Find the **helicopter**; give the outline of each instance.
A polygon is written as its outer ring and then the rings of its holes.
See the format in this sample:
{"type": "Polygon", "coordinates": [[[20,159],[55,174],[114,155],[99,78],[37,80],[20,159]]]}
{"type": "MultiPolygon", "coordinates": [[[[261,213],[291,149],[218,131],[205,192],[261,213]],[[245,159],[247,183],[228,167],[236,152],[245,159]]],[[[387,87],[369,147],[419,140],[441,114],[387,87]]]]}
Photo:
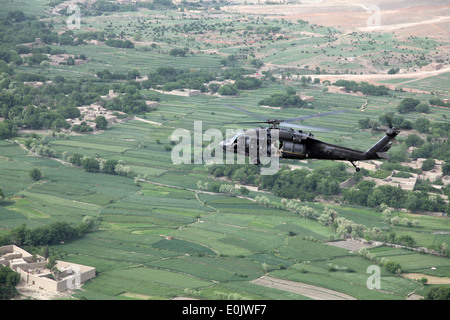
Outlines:
{"type": "Polygon", "coordinates": [[[238,123],[247,124],[259,124],[264,123],[269,125],[269,127],[262,127],[255,129],[248,129],[238,133],[231,137],[220,142],[219,145],[225,152],[242,153],[249,157],[252,148],[260,151],[256,156],[251,159],[254,164],[259,165],[261,155],[269,157],[274,156],[289,159],[316,159],[349,161],[354,166],[356,171],[361,171],[354,162],[376,159],[389,159],[387,151],[391,148],[394,138],[401,132],[390,124],[383,137],[366,151],[362,151],[328,143],[315,138],[313,134],[304,132],[303,130],[332,131],[329,129],[317,128],[289,123],[291,122],[302,121],[311,118],[327,116],[344,112],[348,112],[350,110],[338,110],[294,118],[284,119],[267,119],[261,116],[234,106],[227,105],[227,107],[253,116],[262,119],[261,121],[241,122],[234,122],[234,124],[238,123]],[[240,141],[241,143],[242,148],[238,148],[240,141]],[[266,154],[261,154],[261,150],[266,154]]]}

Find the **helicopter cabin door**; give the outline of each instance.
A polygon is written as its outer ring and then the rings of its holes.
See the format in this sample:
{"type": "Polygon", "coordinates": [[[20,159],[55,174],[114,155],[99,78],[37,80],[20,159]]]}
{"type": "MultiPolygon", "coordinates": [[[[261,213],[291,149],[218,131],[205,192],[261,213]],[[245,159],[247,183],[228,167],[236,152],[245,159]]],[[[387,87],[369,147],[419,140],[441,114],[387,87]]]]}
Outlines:
{"type": "Polygon", "coordinates": [[[306,158],[305,150],[306,148],[305,144],[286,141],[283,141],[283,146],[281,150],[282,156],[284,158],[302,159],[306,158]]]}

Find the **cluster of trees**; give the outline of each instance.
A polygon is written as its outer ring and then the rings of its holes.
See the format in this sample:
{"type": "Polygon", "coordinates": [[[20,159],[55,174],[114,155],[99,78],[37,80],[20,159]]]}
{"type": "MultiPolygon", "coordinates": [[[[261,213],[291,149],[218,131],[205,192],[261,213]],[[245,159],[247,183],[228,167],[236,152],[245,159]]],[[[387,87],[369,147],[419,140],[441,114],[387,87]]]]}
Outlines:
{"type": "Polygon", "coordinates": [[[209,91],[215,93],[217,92],[222,95],[236,95],[239,90],[250,90],[259,88],[262,84],[261,80],[246,76],[249,72],[248,70],[236,68],[226,70],[219,74],[203,70],[198,70],[176,69],[172,67],[159,67],[148,75],[148,80],[143,81],[141,84],[142,88],[148,89],[151,88],[155,89],[158,88],[164,91],[170,91],[180,89],[194,89],[203,92],[209,91]],[[222,81],[228,79],[235,80],[235,84],[229,84],[221,85],[214,83],[212,83],[207,86],[205,84],[211,81],[216,80],[222,81]]]}
{"type": "Polygon", "coordinates": [[[275,195],[286,198],[293,199],[291,198],[299,199],[303,201],[312,201],[317,195],[328,196],[340,194],[339,183],[346,180],[349,175],[345,172],[346,167],[344,163],[331,163],[311,172],[307,170],[291,170],[287,167],[283,167],[274,175],[259,176],[259,168],[253,165],[212,165],[208,167],[208,172],[216,177],[220,177],[225,176],[232,180],[245,184],[250,184],[257,185],[261,188],[270,191],[275,195]]]}
{"type": "Polygon", "coordinates": [[[386,185],[375,187],[375,182],[372,181],[362,180],[356,186],[342,190],[343,201],[347,203],[377,208],[384,204],[390,207],[397,208],[405,208],[414,212],[432,211],[439,212],[450,212],[450,208],[440,196],[436,195],[431,195],[426,192],[420,191],[407,191],[397,187],[386,185]]]}
{"type": "Polygon", "coordinates": [[[127,4],[121,4],[107,1],[103,0],[99,0],[92,3],[86,4],[82,4],[83,12],[87,15],[95,16],[102,15],[107,12],[130,12],[138,10],[135,5],[127,4]]]}
{"type": "Polygon", "coordinates": [[[450,288],[448,287],[438,286],[440,287],[434,287],[428,290],[425,295],[424,298],[426,300],[450,300],[450,288]]]}
{"type": "MultiPolygon", "coordinates": [[[[256,185],[261,189],[267,190],[278,196],[289,199],[299,199],[303,201],[313,201],[316,196],[330,196],[342,194],[342,200],[347,203],[376,208],[386,205],[395,208],[405,208],[413,212],[433,211],[450,213],[450,208],[439,195],[434,194],[430,195],[426,187],[411,191],[407,191],[400,188],[387,185],[375,187],[375,182],[361,179],[361,173],[354,174],[355,178],[359,178],[359,183],[351,188],[340,188],[340,183],[346,180],[351,175],[346,172],[346,164],[338,163],[330,163],[311,172],[307,170],[290,170],[286,167],[282,167],[275,175],[260,176],[258,167],[250,165],[214,165],[208,166],[208,173],[216,177],[226,177],[231,180],[246,184],[256,185]]],[[[450,193],[450,188],[444,188],[444,192],[450,193]]],[[[414,224],[407,222],[408,227],[414,224]]]]}
{"type": "Polygon", "coordinates": [[[169,51],[169,55],[177,57],[184,57],[189,51],[189,49],[185,48],[174,48],[169,51]]]}
{"type": "Polygon", "coordinates": [[[397,107],[397,111],[400,113],[404,113],[413,112],[413,111],[421,113],[425,113],[429,112],[429,105],[421,102],[420,100],[412,98],[404,98],[397,107]]]}
{"type": "Polygon", "coordinates": [[[139,71],[135,70],[131,70],[127,73],[113,72],[107,69],[103,69],[105,70],[97,71],[96,74],[100,79],[105,80],[135,80],[136,77],[140,76],[140,75],[139,71]]]}
{"type": "Polygon", "coordinates": [[[92,219],[85,219],[78,225],[73,225],[66,222],[55,222],[49,225],[35,228],[30,228],[23,224],[11,230],[7,234],[0,236],[0,245],[14,244],[18,246],[40,246],[50,244],[56,244],[62,241],[68,241],[79,237],[83,234],[97,228],[100,221],[100,217],[92,217],[92,219]]]}
{"type": "MultiPolygon", "coordinates": [[[[96,102],[101,101],[100,96],[107,94],[110,88],[116,92],[124,94],[110,101],[102,103],[108,109],[122,111],[128,114],[135,114],[149,111],[139,90],[140,86],[138,82],[127,83],[107,84],[96,81],[81,81],[77,80],[69,81],[60,76],[55,79],[53,84],[49,83],[37,88],[29,86],[17,81],[14,89],[0,92],[0,117],[7,119],[0,124],[0,138],[9,138],[15,135],[18,128],[23,127],[33,129],[52,129],[56,131],[62,128],[69,129],[71,125],[65,120],[81,117],[77,106],[86,105],[96,102]]],[[[24,79],[23,73],[10,77],[11,81],[16,80],[21,74],[24,79]]],[[[83,127],[76,127],[74,131],[83,131],[83,127]]],[[[129,72],[126,77],[135,76],[133,72],[129,72]]]]}
{"type": "Polygon", "coordinates": [[[97,157],[90,157],[77,153],[71,155],[67,152],[63,152],[62,156],[63,160],[67,161],[73,165],[79,167],[88,172],[99,172],[109,174],[119,175],[133,177],[136,175],[130,170],[130,167],[126,166],[124,162],[120,160],[109,159],[105,159],[97,157]]]}
{"type": "Polygon", "coordinates": [[[84,121],[83,121],[79,124],[74,124],[71,129],[74,132],[81,133],[92,132],[93,130],[94,129],[90,126],[84,121]]]}
{"type": "Polygon", "coordinates": [[[445,103],[442,99],[436,98],[432,98],[434,99],[430,99],[429,102],[432,105],[439,106],[450,107],[450,103],[445,103]]]}
{"type": "Polygon", "coordinates": [[[28,149],[31,154],[35,154],[46,157],[57,157],[57,152],[53,149],[48,146],[48,142],[46,141],[44,137],[41,137],[33,133],[31,137],[27,138],[24,142],[25,147],[28,149]]]}
{"type": "MultiPolygon", "coordinates": [[[[43,43],[56,43],[73,45],[74,33],[70,30],[60,35],[52,32],[51,25],[26,16],[19,11],[9,13],[6,18],[0,20],[0,37],[1,41],[0,52],[0,116],[7,120],[0,123],[0,139],[15,137],[18,128],[43,129],[51,129],[57,131],[70,128],[70,124],[64,119],[74,119],[80,116],[77,106],[85,105],[100,101],[100,96],[107,94],[110,89],[120,93],[132,93],[105,106],[115,110],[119,110],[128,113],[139,113],[147,111],[145,103],[139,93],[140,84],[133,81],[131,86],[127,83],[109,83],[110,79],[134,80],[139,73],[134,69],[123,75],[104,70],[98,72],[99,80],[72,80],[68,81],[62,76],[57,76],[53,79],[53,83],[46,83],[46,77],[41,75],[16,72],[14,66],[26,63],[33,65],[48,61],[46,54],[60,54],[65,52],[61,49],[45,46],[30,48],[21,44],[32,42],[39,37],[43,43]],[[35,87],[29,86],[23,82],[36,81],[44,82],[43,86],[35,87]],[[22,60],[19,54],[32,53],[32,55],[22,60]],[[13,82],[14,86],[10,86],[13,82]]],[[[78,37],[82,42],[86,39],[104,39],[105,33],[85,32],[78,37]]],[[[87,126],[76,126],[73,131],[80,131],[89,130],[87,126]]],[[[129,47],[129,42],[118,40],[116,45],[129,47]]],[[[86,59],[85,55],[79,55],[80,58],[86,59]]]]}
{"type": "Polygon", "coordinates": [[[27,17],[22,11],[12,11],[14,12],[9,12],[5,18],[0,20],[0,42],[3,46],[8,45],[11,47],[18,44],[34,42],[36,38],[40,38],[44,43],[48,44],[56,41],[51,41],[50,39],[58,40],[58,34],[51,32],[45,23],[36,19],[36,17],[30,16],[27,17]]]}
{"type": "Polygon", "coordinates": [[[388,74],[395,74],[399,73],[400,69],[401,68],[391,68],[388,70],[388,74]]]}
{"type": "Polygon", "coordinates": [[[169,91],[177,89],[193,89],[200,90],[203,92],[207,90],[204,84],[216,78],[216,74],[207,71],[199,70],[177,69],[170,67],[159,67],[148,75],[148,80],[143,81],[141,84],[142,88],[148,89],[151,88],[155,89],[159,87],[165,91],[169,91]]]}
{"type": "MultiPolygon", "coordinates": [[[[98,16],[110,13],[117,12],[132,12],[136,11],[140,8],[146,8],[152,10],[159,9],[176,8],[176,5],[170,0],[154,0],[150,2],[139,2],[131,4],[119,3],[102,0],[91,3],[80,3],[79,5],[84,15],[89,16],[98,16]]],[[[59,13],[63,14],[67,14],[65,10],[59,13]]]]}
{"type": "MultiPolygon", "coordinates": [[[[11,47],[14,50],[12,46],[27,43],[35,42],[36,38],[38,38],[45,44],[75,45],[85,44],[83,38],[75,37],[73,31],[69,30],[60,34],[51,30],[52,25],[51,22],[38,21],[35,16],[27,16],[21,11],[14,11],[9,13],[4,19],[0,19],[0,37],[2,45],[11,47]]],[[[64,14],[66,14],[64,9],[64,14]]]]}
{"type": "Polygon", "coordinates": [[[129,40],[111,39],[109,39],[105,41],[105,44],[108,46],[120,48],[134,48],[134,44],[129,40]]]}
{"type": "Polygon", "coordinates": [[[378,86],[373,85],[366,82],[357,83],[356,81],[344,80],[339,80],[334,83],[335,87],[336,86],[344,87],[347,92],[351,91],[354,92],[361,92],[366,95],[380,96],[385,95],[389,95],[389,89],[386,87],[382,85],[378,86]]]}
{"type": "Polygon", "coordinates": [[[262,176],[260,186],[264,189],[269,190],[275,195],[287,198],[297,198],[303,201],[312,201],[317,195],[328,196],[340,194],[340,189],[339,184],[347,179],[349,175],[346,171],[346,166],[341,163],[330,163],[314,170],[313,172],[304,169],[298,170],[291,170],[287,168],[282,168],[274,175],[262,176]]]}
{"type": "Polygon", "coordinates": [[[13,121],[9,120],[5,120],[1,122],[0,123],[0,139],[7,139],[11,138],[15,136],[17,131],[16,127],[13,121]]]}
{"type": "Polygon", "coordinates": [[[13,136],[17,127],[24,127],[32,129],[57,129],[62,128],[67,129],[71,127],[64,119],[80,117],[80,111],[75,107],[87,102],[92,103],[99,95],[94,88],[88,89],[81,83],[64,84],[60,83],[56,84],[46,84],[38,88],[34,88],[16,80],[18,77],[10,77],[11,81],[16,81],[16,86],[11,90],[0,92],[0,116],[8,120],[2,125],[0,130],[2,138],[13,136]]]}
{"type": "Polygon", "coordinates": [[[258,88],[261,87],[262,83],[262,81],[253,77],[247,77],[243,78],[236,80],[235,85],[237,89],[244,90],[253,90],[258,88]]]}
{"type": "Polygon", "coordinates": [[[292,88],[288,88],[286,93],[276,93],[258,102],[259,105],[265,105],[273,107],[282,107],[280,108],[289,107],[295,107],[299,108],[306,107],[307,103],[300,98],[296,91],[292,88]]]}
{"type": "Polygon", "coordinates": [[[127,93],[114,98],[101,104],[107,109],[117,111],[121,111],[128,114],[137,114],[152,111],[147,105],[144,100],[140,100],[141,96],[139,92],[134,93],[136,94],[127,93]]]}
{"type": "MultiPolygon", "coordinates": [[[[448,138],[450,135],[450,123],[440,123],[434,122],[430,123],[427,119],[424,119],[423,131],[428,133],[426,141],[420,140],[416,138],[415,139],[418,149],[415,150],[413,154],[413,158],[427,158],[442,160],[444,161],[444,165],[442,167],[444,175],[450,174],[450,141],[448,138]]],[[[420,120],[419,118],[416,122],[420,120]]]]}
{"type": "Polygon", "coordinates": [[[360,129],[370,129],[377,130],[381,124],[387,127],[395,127],[399,129],[403,129],[407,130],[414,129],[421,133],[428,133],[431,127],[431,123],[428,119],[424,118],[418,118],[413,122],[409,120],[405,119],[401,116],[394,115],[390,114],[386,114],[379,116],[378,120],[368,117],[359,120],[358,125],[360,129]]]}

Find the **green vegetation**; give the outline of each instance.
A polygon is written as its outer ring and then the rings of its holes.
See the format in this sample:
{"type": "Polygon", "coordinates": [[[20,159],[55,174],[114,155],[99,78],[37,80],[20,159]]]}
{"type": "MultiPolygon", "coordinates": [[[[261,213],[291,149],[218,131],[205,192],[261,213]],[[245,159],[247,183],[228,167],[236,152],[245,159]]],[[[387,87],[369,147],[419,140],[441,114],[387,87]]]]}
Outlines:
{"type": "Polygon", "coordinates": [[[4,266],[5,265],[0,264],[0,300],[8,300],[14,297],[18,294],[16,287],[20,280],[20,275],[8,267],[4,266]]]}
{"type": "Polygon", "coordinates": [[[450,288],[446,287],[435,287],[437,288],[432,288],[426,292],[425,299],[426,300],[450,300],[450,288]]]}
{"type": "Polygon", "coordinates": [[[260,105],[267,105],[273,107],[302,107],[306,105],[306,103],[297,95],[295,90],[289,88],[286,93],[283,94],[279,93],[273,94],[268,98],[266,98],[257,103],[260,105]]]}
{"type": "Polygon", "coordinates": [[[387,87],[383,86],[377,86],[364,82],[358,83],[354,81],[340,80],[339,80],[334,83],[334,85],[344,87],[347,92],[351,91],[352,92],[362,92],[363,94],[376,96],[389,95],[389,90],[387,87]]]}
{"type": "MultiPolygon", "coordinates": [[[[174,144],[169,138],[175,128],[193,129],[193,121],[202,119],[205,130],[211,127],[207,123],[224,123],[222,131],[238,127],[233,122],[258,120],[247,114],[233,113],[223,105],[234,105],[267,118],[289,118],[346,108],[356,112],[306,120],[306,124],[334,129],[320,134],[322,140],[363,150],[377,141],[390,123],[405,130],[418,130],[392,145],[391,158],[375,175],[386,176],[399,169],[398,178],[430,168],[431,160],[422,169],[412,169],[398,162],[419,157],[444,161],[443,171],[449,173],[448,125],[441,100],[424,107],[431,95],[388,90],[384,87],[354,82],[341,83],[350,93],[359,92],[364,96],[328,92],[329,84],[308,76],[294,78],[294,74],[357,73],[362,67],[349,62],[346,57],[367,53],[375,67],[388,71],[379,50],[392,50],[402,68],[409,68],[412,57],[433,55],[439,44],[423,39],[411,39],[411,53],[397,47],[405,43],[383,33],[366,42],[364,33],[352,33],[344,43],[337,42],[340,30],[281,19],[268,21],[264,18],[220,12],[220,3],[182,3],[179,9],[170,1],[160,0],[154,2],[120,5],[104,1],[82,4],[83,28],[61,32],[61,21],[36,18],[13,10],[1,14],[0,37],[0,127],[0,242],[20,244],[33,252],[40,252],[47,243],[52,251],[66,255],[63,260],[94,266],[99,274],[73,296],[82,299],[165,299],[181,296],[208,299],[307,299],[302,295],[256,285],[252,281],[265,275],[303,282],[343,292],[359,299],[404,299],[411,291],[424,295],[431,285],[401,277],[405,271],[449,277],[448,248],[450,227],[447,219],[417,214],[427,210],[449,211],[441,196],[448,195],[449,186],[436,193],[425,183],[418,183],[420,190],[407,192],[395,187],[376,187],[365,179],[369,172],[353,173],[344,163],[285,161],[289,165],[303,166],[295,171],[283,166],[274,176],[261,176],[257,165],[173,165],[171,155],[174,144]],[[77,120],[81,115],[77,107],[95,103],[115,112],[138,117],[110,125],[100,116],[95,119],[96,133],[88,121],[70,126],[66,119],[77,120]],[[328,244],[348,238],[378,240],[407,247],[400,249],[383,246],[357,253],[328,244]],[[382,268],[382,290],[367,290],[368,267],[377,262],[382,268]],[[398,113],[406,98],[420,100],[412,112],[398,113]],[[171,95],[169,91],[196,89],[203,94],[190,97],[171,95]],[[269,63],[284,67],[261,73],[260,68],[269,63]],[[350,178],[357,183],[351,188],[342,188],[340,184],[350,178]],[[312,56],[325,60],[318,66],[308,66],[312,56]],[[359,48],[347,53],[348,41],[356,41],[359,48]],[[70,56],[55,66],[53,59],[64,54],[70,56]],[[158,109],[147,107],[148,100],[160,102],[158,109]],[[314,102],[303,101],[299,94],[314,96],[314,102]],[[114,99],[104,99],[111,89],[118,95],[114,99]],[[406,147],[418,147],[412,156],[406,153],[406,147]],[[192,6],[201,13],[183,11],[192,6]],[[204,11],[217,5],[213,15],[204,11]],[[28,45],[40,37],[42,44],[28,45]],[[263,104],[282,109],[260,108],[263,104]]],[[[434,85],[431,80],[427,84],[416,80],[414,87],[434,85]]],[[[429,297],[444,296],[432,290],[429,297]]],[[[447,90],[442,83],[436,90],[447,90]]]]}
{"type": "Polygon", "coordinates": [[[41,170],[37,168],[33,168],[29,173],[29,175],[34,181],[38,181],[42,179],[43,175],[42,171],[41,170]]]}

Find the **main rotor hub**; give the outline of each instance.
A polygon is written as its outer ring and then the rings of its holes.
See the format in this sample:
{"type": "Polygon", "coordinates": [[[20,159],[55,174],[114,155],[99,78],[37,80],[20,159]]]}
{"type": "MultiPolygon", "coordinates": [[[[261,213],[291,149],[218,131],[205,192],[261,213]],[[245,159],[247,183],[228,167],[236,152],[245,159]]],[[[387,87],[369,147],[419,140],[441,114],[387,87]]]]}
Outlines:
{"type": "Polygon", "coordinates": [[[266,121],[268,124],[272,125],[273,128],[279,128],[279,126],[283,121],[284,123],[284,120],[274,119],[270,119],[266,121]]]}

